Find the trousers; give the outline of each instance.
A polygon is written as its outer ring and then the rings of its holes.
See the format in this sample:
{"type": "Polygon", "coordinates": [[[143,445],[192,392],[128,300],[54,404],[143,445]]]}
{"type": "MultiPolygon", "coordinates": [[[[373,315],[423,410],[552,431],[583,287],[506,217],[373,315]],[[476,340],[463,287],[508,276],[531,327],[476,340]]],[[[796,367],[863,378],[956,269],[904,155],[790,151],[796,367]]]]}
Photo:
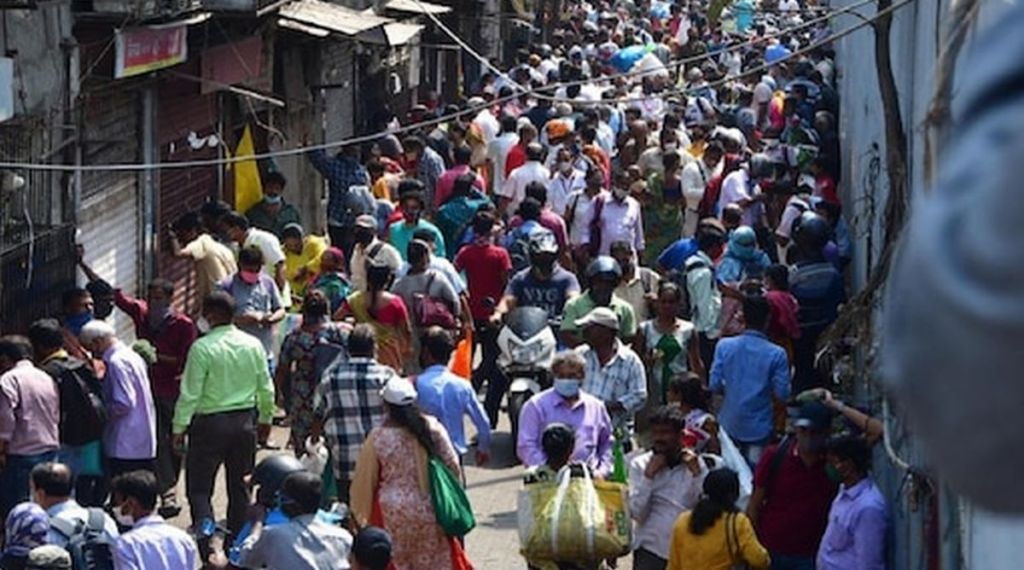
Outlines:
{"type": "Polygon", "coordinates": [[[186,492],[190,505],[191,517],[194,525],[206,518],[216,519],[213,512],[212,499],[216,474],[223,463],[225,470],[228,504],[227,521],[229,530],[237,534],[244,524],[249,503],[249,494],[245,477],[253,471],[256,448],[256,410],[246,409],[203,415],[194,417],[188,433],[189,444],[186,455],[186,492]]]}
{"type": "Polygon", "coordinates": [[[176,398],[155,397],[154,402],[156,410],[157,445],[155,465],[155,474],[157,478],[159,491],[163,494],[174,489],[177,484],[181,467],[182,457],[173,450],[172,441],[172,423],[176,401],[176,398]]]}
{"type": "Polygon", "coordinates": [[[492,326],[486,321],[476,321],[474,336],[481,355],[479,366],[472,373],[472,383],[475,389],[479,389],[486,380],[488,385],[484,405],[492,430],[497,426],[498,416],[502,399],[508,389],[508,379],[498,366],[496,361],[499,350],[497,340],[500,330],[492,326]]]}

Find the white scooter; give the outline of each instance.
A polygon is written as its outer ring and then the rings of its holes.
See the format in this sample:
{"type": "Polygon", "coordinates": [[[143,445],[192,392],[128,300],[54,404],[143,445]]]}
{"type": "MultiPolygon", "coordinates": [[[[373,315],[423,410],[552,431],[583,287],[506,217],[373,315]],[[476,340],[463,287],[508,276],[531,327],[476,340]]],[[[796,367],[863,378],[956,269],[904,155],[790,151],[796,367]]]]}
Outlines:
{"type": "Polygon", "coordinates": [[[552,386],[550,366],[558,344],[546,311],[537,307],[518,307],[508,313],[497,339],[499,351],[497,364],[509,381],[507,412],[511,423],[513,442],[517,441],[519,416],[524,404],[534,395],[552,386]]]}

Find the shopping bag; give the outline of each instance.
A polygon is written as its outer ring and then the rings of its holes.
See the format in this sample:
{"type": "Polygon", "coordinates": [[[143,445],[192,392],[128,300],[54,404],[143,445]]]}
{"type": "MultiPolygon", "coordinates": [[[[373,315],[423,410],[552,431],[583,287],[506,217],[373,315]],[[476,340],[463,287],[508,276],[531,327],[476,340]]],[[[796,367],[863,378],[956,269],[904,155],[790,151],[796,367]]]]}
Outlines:
{"type": "Polygon", "coordinates": [[[745,510],[753,491],[753,475],[748,463],[737,447],[725,431],[719,428],[719,439],[723,464],[737,473],[739,479],[740,489],[740,494],[736,506],[742,510],[745,510]]]}
{"type": "Polygon", "coordinates": [[[450,369],[452,373],[466,379],[470,379],[472,374],[473,340],[472,332],[469,332],[458,344],[451,358],[450,369]]]}
{"type": "Polygon", "coordinates": [[[474,528],[476,523],[470,503],[460,482],[438,458],[430,457],[428,463],[429,488],[437,522],[448,536],[457,537],[464,536],[474,528]]]}
{"type": "Polygon", "coordinates": [[[583,477],[574,477],[571,469],[567,467],[561,470],[554,481],[529,484],[519,493],[517,511],[521,549],[526,559],[572,562],[591,562],[623,556],[630,551],[632,529],[629,513],[626,486],[618,483],[592,480],[588,469],[583,469],[583,477]]]}

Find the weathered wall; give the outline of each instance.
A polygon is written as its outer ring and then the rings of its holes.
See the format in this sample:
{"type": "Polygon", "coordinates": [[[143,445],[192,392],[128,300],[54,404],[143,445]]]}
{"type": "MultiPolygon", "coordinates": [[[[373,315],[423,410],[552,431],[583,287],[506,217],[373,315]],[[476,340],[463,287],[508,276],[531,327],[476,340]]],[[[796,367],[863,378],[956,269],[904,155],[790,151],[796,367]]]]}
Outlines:
{"type": "MultiPolygon", "coordinates": [[[[894,570],[925,568],[1014,568],[1024,556],[1024,517],[999,517],[975,508],[938,483],[938,499],[933,510],[911,498],[913,487],[905,484],[904,475],[880,450],[876,455],[875,476],[891,501],[890,559],[894,570]],[[929,534],[929,525],[937,525],[929,534]]],[[[870,28],[864,28],[837,43],[840,94],[842,102],[840,125],[844,157],[844,203],[855,232],[857,253],[853,267],[855,287],[863,284],[882,247],[883,211],[887,187],[883,114],[878,89],[874,53],[874,36],[870,28]]],[[[925,187],[923,121],[933,94],[937,61],[948,31],[949,0],[918,0],[896,11],[891,36],[893,65],[908,142],[912,205],[928,198],[925,187]]],[[[898,408],[888,423],[896,454],[913,465],[927,466],[927,459],[898,419],[898,408]]],[[[982,33],[1011,4],[997,0],[982,0],[982,10],[962,53],[969,52],[972,39],[982,33]]],[[[861,386],[861,398],[877,411],[882,389],[870,379],[861,386]]],[[[833,21],[836,31],[857,24],[861,19],[846,14],[833,21]]],[[[870,6],[858,10],[867,17],[875,12],[870,6]]],[[[832,7],[854,4],[854,0],[843,0],[832,7]]]]}

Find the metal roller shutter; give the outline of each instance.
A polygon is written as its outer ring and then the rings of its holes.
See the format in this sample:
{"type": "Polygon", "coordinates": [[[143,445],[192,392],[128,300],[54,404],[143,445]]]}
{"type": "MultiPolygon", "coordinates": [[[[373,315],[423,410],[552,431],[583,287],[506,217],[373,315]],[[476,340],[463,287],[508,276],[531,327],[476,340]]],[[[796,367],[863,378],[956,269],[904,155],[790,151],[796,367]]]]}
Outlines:
{"type": "MultiPolygon", "coordinates": [[[[85,248],[85,260],[103,279],[130,294],[137,295],[142,291],[141,279],[140,201],[137,173],[121,171],[83,172],[81,206],[78,216],[79,240],[85,248]]],[[[139,116],[138,92],[118,85],[118,89],[106,88],[88,93],[85,107],[83,164],[93,164],[135,162],[139,160],[138,130],[139,116]]],[[[113,323],[122,340],[134,339],[134,326],[124,313],[114,310],[113,323]]]]}
{"type": "Polygon", "coordinates": [[[332,86],[324,91],[325,116],[326,120],[325,141],[338,141],[352,136],[355,131],[355,56],[354,43],[347,41],[322,42],[321,56],[322,60],[322,84],[332,86]]]}

